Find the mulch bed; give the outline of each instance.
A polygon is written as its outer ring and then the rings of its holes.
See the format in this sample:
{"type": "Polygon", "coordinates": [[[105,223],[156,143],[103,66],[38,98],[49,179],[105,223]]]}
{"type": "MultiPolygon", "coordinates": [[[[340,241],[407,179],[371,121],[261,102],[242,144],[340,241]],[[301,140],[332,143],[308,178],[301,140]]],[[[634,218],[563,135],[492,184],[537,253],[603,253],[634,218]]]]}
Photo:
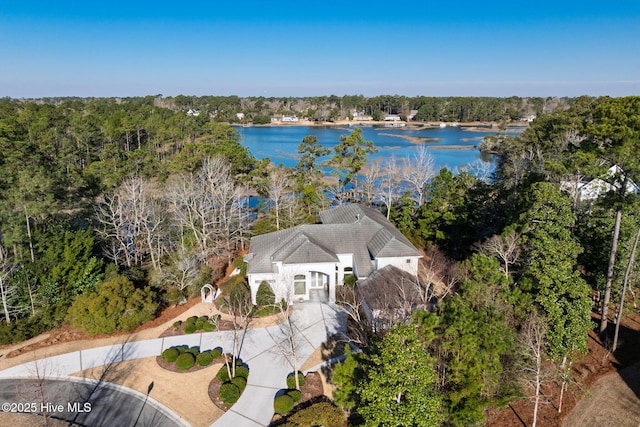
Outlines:
{"type": "Polygon", "coordinates": [[[302,396],[301,400],[296,404],[291,412],[284,416],[275,413],[270,424],[277,425],[280,423],[285,422],[285,418],[299,410],[304,408],[310,405],[327,399],[324,395],[324,390],[320,374],[316,372],[310,372],[305,377],[305,383],[300,389],[302,396]]]}
{"type": "Polygon", "coordinates": [[[232,404],[228,404],[223,402],[219,399],[219,390],[223,382],[214,377],[209,384],[208,390],[208,394],[211,401],[220,409],[225,412],[233,406],[232,404]]]}
{"type": "MultiPolygon", "coordinates": [[[[181,335],[189,335],[184,332],[184,326],[186,326],[186,317],[180,326],[176,327],[171,326],[160,335],[160,338],[181,335]]],[[[215,331],[234,330],[233,324],[230,320],[219,320],[215,331]]],[[[197,330],[192,334],[204,333],[205,331],[201,330],[197,330]]]]}
{"type": "Polygon", "coordinates": [[[207,368],[219,360],[224,360],[220,358],[213,361],[210,365],[206,366],[201,366],[196,363],[194,366],[187,370],[182,370],[177,367],[175,362],[168,362],[164,360],[161,356],[156,356],[156,361],[160,367],[168,371],[179,373],[186,373],[195,372],[207,368]]]}

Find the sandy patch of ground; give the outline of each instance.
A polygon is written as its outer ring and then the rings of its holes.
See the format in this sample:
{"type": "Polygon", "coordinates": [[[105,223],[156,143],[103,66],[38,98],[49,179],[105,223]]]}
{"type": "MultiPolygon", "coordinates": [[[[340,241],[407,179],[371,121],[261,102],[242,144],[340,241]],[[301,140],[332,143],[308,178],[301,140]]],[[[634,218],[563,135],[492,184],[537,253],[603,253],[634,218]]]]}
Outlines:
{"type": "Polygon", "coordinates": [[[222,365],[221,363],[211,365],[207,367],[193,372],[179,373],[166,370],[159,366],[155,357],[139,359],[115,363],[111,365],[98,367],[75,373],[72,376],[101,380],[126,386],[145,395],[152,382],[153,386],[149,396],[156,400],[179,415],[194,427],[208,426],[220,417],[223,413],[208,397],[208,387],[211,380],[216,374],[222,365]]]}
{"type": "Polygon", "coordinates": [[[19,427],[32,427],[37,426],[58,427],[67,427],[75,425],[75,424],[65,421],[59,420],[49,417],[46,421],[46,425],[44,417],[32,414],[4,413],[0,413],[0,425],[4,426],[19,427]]]}
{"type": "Polygon", "coordinates": [[[561,425],[565,427],[580,427],[589,425],[627,427],[637,427],[640,421],[640,401],[638,394],[640,383],[640,366],[635,365],[618,373],[612,374],[598,380],[585,396],[581,399],[561,425]]]}

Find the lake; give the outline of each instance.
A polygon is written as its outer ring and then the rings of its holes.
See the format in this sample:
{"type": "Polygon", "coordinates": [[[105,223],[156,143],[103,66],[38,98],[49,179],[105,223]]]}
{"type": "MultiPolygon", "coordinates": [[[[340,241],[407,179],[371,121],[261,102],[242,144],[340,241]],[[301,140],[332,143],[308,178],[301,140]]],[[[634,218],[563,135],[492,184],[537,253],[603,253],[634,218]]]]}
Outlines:
{"type": "MultiPolygon", "coordinates": [[[[494,156],[480,152],[477,147],[486,135],[498,132],[488,127],[484,130],[469,130],[464,127],[451,127],[427,129],[415,129],[410,127],[396,128],[380,126],[358,126],[363,128],[363,135],[366,141],[372,141],[379,151],[369,157],[373,159],[387,158],[393,155],[397,159],[409,157],[423,144],[429,147],[437,170],[445,166],[455,172],[461,165],[474,163],[479,160],[493,164],[494,156]],[[417,143],[410,138],[431,138],[428,142],[417,143]],[[447,146],[469,147],[466,149],[452,149],[447,146]]],[[[297,161],[297,148],[304,137],[311,135],[316,136],[320,144],[331,149],[340,142],[340,136],[349,134],[355,127],[341,126],[314,127],[310,126],[276,126],[242,127],[235,127],[241,136],[241,143],[248,148],[257,159],[268,157],[275,164],[282,164],[291,168],[297,161]]],[[[510,129],[506,134],[515,135],[523,129],[510,129]]],[[[331,158],[328,156],[320,161],[331,158]]]]}

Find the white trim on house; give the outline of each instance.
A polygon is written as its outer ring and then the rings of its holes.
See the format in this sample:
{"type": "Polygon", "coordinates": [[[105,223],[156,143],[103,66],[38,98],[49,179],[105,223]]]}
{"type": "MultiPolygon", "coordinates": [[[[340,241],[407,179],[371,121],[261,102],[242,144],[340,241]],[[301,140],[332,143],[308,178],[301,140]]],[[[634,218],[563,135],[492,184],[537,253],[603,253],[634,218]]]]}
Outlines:
{"type": "Polygon", "coordinates": [[[383,215],[373,209],[360,205],[352,204],[337,207],[320,213],[323,224],[303,225],[251,238],[249,254],[244,258],[248,262],[247,275],[251,291],[252,301],[255,305],[258,287],[264,281],[270,284],[278,301],[284,299],[291,302],[310,299],[310,291],[317,289],[326,290],[329,302],[335,302],[336,286],[343,285],[345,275],[354,274],[358,280],[368,278],[373,271],[388,265],[392,265],[415,276],[417,272],[420,253],[383,215]],[[304,276],[304,292],[295,292],[295,285],[301,288],[301,278],[295,276],[304,276]]]}

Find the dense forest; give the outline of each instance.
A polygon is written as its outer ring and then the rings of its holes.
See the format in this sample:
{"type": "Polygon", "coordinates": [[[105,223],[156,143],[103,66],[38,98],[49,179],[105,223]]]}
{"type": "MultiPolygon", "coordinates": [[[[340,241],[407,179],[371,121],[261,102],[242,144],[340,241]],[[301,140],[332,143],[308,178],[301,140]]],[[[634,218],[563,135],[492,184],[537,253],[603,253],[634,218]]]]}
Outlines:
{"type": "MultiPolygon", "coordinates": [[[[37,100],[24,100],[20,103],[31,103],[57,105],[75,105],[75,109],[82,105],[102,106],[128,104],[129,108],[158,107],[177,112],[195,112],[201,122],[211,120],[216,122],[265,124],[270,123],[271,116],[284,115],[294,115],[314,122],[329,122],[354,118],[354,113],[370,117],[374,120],[381,120],[387,114],[399,115],[403,119],[411,119],[416,121],[437,122],[511,121],[564,109],[576,102],[580,98],[546,98],[534,97],[530,98],[512,97],[508,98],[476,97],[410,97],[395,95],[367,97],[361,95],[329,96],[298,98],[215,96],[185,96],[165,97],[158,95],[133,98],[49,98],[37,100]]],[[[141,111],[138,115],[145,114],[141,111]]]]}
{"type": "Polygon", "coordinates": [[[569,385],[571,364],[586,350],[587,331],[596,327],[603,338],[615,335],[609,319],[621,320],[623,287],[639,283],[632,253],[640,227],[638,193],[626,191],[640,179],[640,98],[523,99],[519,98],[334,97],[283,99],[220,97],[154,97],[119,99],[0,100],[0,343],[22,340],[66,322],[94,334],[128,330],[157,315],[161,309],[199,292],[200,285],[222,279],[225,266],[236,261],[252,235],[315,221],[318,211],[333,204],[354,201],[377,207],[424,253],[429,272],[444,289],[421,283],[431,310],[423,310],[416,300],[389,331],[372,331],[364,322],[356,340],[364,352],[350,355],[334,371],[335,402],[349,412],[352,422],[368,425],[471,425],[482,423],[486,407],[526,396],[539,397],[539,383],[551,377],[569,385]],[[479,171],[471,165],[457,175],[446,169],[435,171],[428,150],[420,148],[411,159],[370,161],[367,156],[377,149],[357,128],[343,137],[331,152],[310,136],[301,140],[294,169],[256,160],[242,145],[237,132],[225,122],[237,121],[241,112],[251,119],[289,112],[323,120],[348,116],[354,110],[376,115],[417,110],[417,119],[451,121],[506,120],[537,113],[529,128],[517,137],[502,136],[486,141],[500,158],[495,172],[479,171]],[[599,198],[583,199],[576,188],[596,177],[605,184],[599,198]],[[592,311],[604,314],[597,326],[591,319],[592,311]],[[248,198],[258,196],[262,202],[254,209],[248,198]],[[189,109],[200,109],[200,115],[187,115],[189,109]],[[322,166],[318,158],[331,156],[322,166]]]}

